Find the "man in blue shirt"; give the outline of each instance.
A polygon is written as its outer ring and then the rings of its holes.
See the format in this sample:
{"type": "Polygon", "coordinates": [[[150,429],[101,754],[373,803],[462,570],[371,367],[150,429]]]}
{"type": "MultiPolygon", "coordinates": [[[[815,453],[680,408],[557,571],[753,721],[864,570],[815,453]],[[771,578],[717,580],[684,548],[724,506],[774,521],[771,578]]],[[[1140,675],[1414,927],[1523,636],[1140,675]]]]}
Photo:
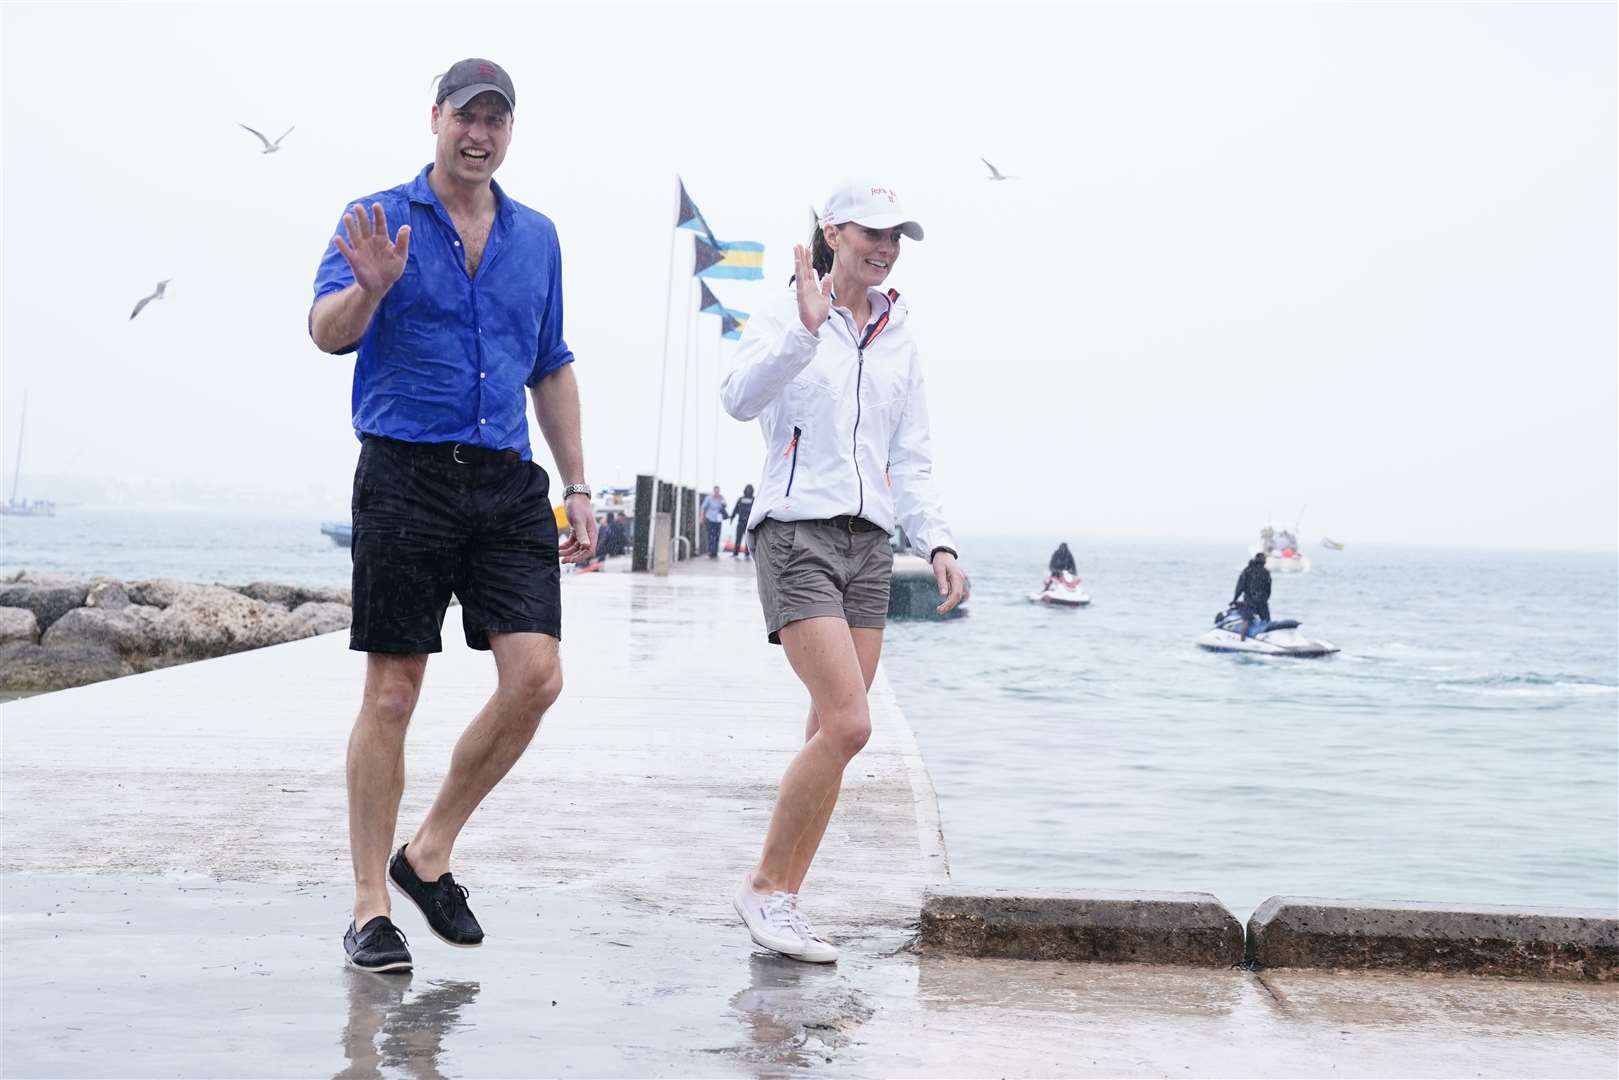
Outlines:
{"type": "Polygon", "coordinates": [[[561,689],[559,563],[589,559],[597,532],[582,463],[577,385],[563,333],[560,251],[551,220],[509,198],[492,179],[511,142],[516,93],[505,70],[485,59],[457,63],[441,78],[430,121],[436,140],[434,161],[410,182],[353,204],[318,269],[308,327],[317,348],[332,354],[356,353],[352,401],[354,429],[362,444],[353,490],[353,649],[369,654],[362,705],[349,742],[347,766],[350,841],[356,884],[353,920],[343,941],[350,964],[372,971],[409,969],[413,960],[390,916],[388,881],[419,907],[433,933],[453,946],[476,946],[484,936],[448,866],[454,842],[474,810],[521,756],[561,689]],[[421,688],[428,654],[441,651],[440,628],[452,593],[460,599],[467,643],[494,654],[498,687],[456,745],[443,786],[412,839],[389,858],[403,786],[405,732],[421,688]],[[524,387],[560,473],[571,537],[559,546],[547,473],[531,459],[524,387]],[[388,220],[402,223],[390,240],[388,220]]]}

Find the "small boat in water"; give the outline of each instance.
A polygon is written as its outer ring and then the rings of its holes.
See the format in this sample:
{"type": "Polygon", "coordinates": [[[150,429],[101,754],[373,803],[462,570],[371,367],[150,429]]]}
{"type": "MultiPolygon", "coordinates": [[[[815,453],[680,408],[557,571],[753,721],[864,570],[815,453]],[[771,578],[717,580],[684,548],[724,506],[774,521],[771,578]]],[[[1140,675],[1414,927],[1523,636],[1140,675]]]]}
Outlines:
{"type": "Polygon", "coordinates": [[[25,391],[18,433],[18,445],[16,455],[11,497],[0,505],[0,515],[19,517],[54,517],[55,503],[47,499],[23,499],[18,496],[20,481],[20,473],[27,409],[27,395],[25,391]]]}
{"type": "Polygon", "coordinates": [[[1344,545],[1329,538],[1323,537],[1321,542],[1321,546],[1326,549],[1336,551],[1340,551],[1344,550],[1344,545]]]}
{"type": "Polygon", "coordinates": [[[41,499],[31,500],[20,500],[14,498],[0,505],[0,515],[22,517],[54,517],[55,511],[55,505],[54,501],[41,499]]]}
{"type": "Polygon", "coordinates": [[[1307,573],[1311,567],[1311,562],[1309,558],[1296,550],[1275,552],[1267,555],[1266,564],[1267,568],[1273,572],[1286,573],[1307,573]]]}
{"type": "Polygon", "coordinates": [[[1029,594],[1028,601],[1048,606],[1066,608],[1080,608],[1090,606],[1091,598],[1083,588],[1083,579],[1076,575],[1066,571],[1047,577],[1041,591],[1029,594]]]}
{"type": "Polygon", "coordinates": [[[1285,529],[1277,530],[1268,525],[1261,530],[1259,543],[1250,548],[1250,554],[1265,553],[1267,570],[1283,573],[1304,573],[1310,570],[1310,560],[1302,552],[1295,531],[1285,529]]]}
{"type": "Polygon", "coordinates": [[[345,522],[323,522],[320,527],[321,533],[329,537],[335,545],[346,548],[351,547],[352,533],[351,523],[345,522]]]}

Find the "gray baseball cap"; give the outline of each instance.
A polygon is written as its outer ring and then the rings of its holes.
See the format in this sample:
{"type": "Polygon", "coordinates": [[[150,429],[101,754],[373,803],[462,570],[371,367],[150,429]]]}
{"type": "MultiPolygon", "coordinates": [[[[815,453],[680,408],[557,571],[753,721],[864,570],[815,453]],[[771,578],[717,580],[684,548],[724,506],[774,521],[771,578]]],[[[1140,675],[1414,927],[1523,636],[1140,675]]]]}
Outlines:
{"type": "Polygon", "coordinates": [[[478,95],[487,92],[496,92],[506,100],[509,109],[515,110],[515,90],[509,76],[499,65],[486,59],[470,58],[454,64],[439,80],[435,104],[449,103],[452,108],[461,108],[478,95]]]}

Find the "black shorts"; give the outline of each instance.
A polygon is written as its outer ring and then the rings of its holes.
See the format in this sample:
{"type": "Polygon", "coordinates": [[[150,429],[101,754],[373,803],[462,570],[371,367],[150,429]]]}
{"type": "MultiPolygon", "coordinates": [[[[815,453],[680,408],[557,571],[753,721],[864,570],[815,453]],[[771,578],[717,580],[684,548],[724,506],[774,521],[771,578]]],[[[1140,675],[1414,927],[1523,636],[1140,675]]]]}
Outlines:
{"type": "Polygon", "coordinates": [[[441,652],[440,630],[452,593],[460,600],[467,645],[487,651],[491,632],[539,632],[560,639],[560,575],[557,528],[548,496],[549,477],[537,463],[496,457],[478,464],[458,464],[435,449],[368,436],[363,443],[355,475],[352,502],[353,614],[350,648],[359,651],[398,654],[441,652]]]}

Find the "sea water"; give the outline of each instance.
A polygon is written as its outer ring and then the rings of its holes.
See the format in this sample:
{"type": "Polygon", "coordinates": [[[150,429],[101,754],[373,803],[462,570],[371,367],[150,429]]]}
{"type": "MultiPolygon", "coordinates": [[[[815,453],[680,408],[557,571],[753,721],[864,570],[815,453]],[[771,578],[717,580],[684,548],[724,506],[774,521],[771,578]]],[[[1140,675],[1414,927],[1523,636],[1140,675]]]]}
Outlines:
{"type": "MultiPolygon", "coordinates": [[[[1193,644],[1230,596],[1247,554],[1245,537],[1225,544],[965,537],[961,546],[974,591],[964,620],[891,624],[883,658],[935,783],[953,875],[962,884],[1054,889],[1117,888],[1214,892],[1242,917],[1269,894],[1619,908],[1619,557],[1595,554],[1387,548],[1351,544],[1344,552],[1310,549],[1311,573],[1275,576],[1272,615],[1301,619],[1303,633],[1335,642],[1343,651],[1327,659],[1303,660],[1206,653],[1193,644]],[[1057,540],[1068,540],[1095,603],[1086,610],[1055,610],[1030,603],[1057,540]]],[[[308,517],[187,510],[77,509],[46,519],[0,519],[0,568],[209,581],[347,585],[350,558],[308,517]]]]}
{"type": "Polygon", "coordinates": [[[938,791],[954,877],[963,884],[1210,891],[1244,916],[1269,894],[1619,908],[1619,559],[1615,555],[1351,547],[1311,551],[1313,569],[1305,574],[1274,574],[1273,618],[1299,618],[1302,633],[1338,644],[1342,651],[1325,659],[1261,658],[1199,650],[1194,643],[1230,598],[1248,553],[1241,537],[1228,544],[1088,542],[1073,536],[1042,541],[963,539],[963,560],[973,578],[969,618],[944,623],[896,623],[887,630],[885,659],[938,791]],[[1086,609],[1052,609],[1034,603],[1051,550],[1067,538],[1094,604],[1086,609]]]}

